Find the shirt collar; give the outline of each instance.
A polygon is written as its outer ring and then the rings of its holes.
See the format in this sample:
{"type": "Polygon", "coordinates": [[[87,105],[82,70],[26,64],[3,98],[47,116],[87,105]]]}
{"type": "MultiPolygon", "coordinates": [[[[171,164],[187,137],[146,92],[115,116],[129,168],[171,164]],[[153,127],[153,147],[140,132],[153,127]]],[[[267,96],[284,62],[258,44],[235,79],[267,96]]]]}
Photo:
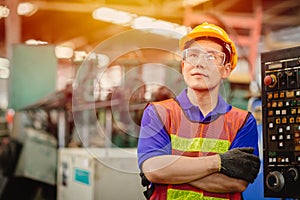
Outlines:
{"type": "MultiPolygon", "coordinates": [[[[223,114],[224,114],[230,110],[231,109],[231,105],[230,105],[225,101],[221,95],[218,95],[218,102],[216,107],[211,111],[210,115],[223,114]]],[[[185,89],[176,97],[178,101],[183,109],[189,109],[195,107],[199,108],[191,103],[187,95],[187,89],[185,89]]]]}

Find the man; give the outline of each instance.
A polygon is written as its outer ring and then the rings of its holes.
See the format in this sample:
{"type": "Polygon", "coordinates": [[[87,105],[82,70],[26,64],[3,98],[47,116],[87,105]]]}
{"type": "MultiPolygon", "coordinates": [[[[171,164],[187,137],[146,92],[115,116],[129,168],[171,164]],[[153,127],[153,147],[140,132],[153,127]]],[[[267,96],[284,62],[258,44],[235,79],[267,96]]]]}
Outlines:
{"type": "Polygon", "coordinates": [[[145,110],[143,115],[138,146],[138,158],[139,166],[142,171],[143,182],[148,188],[147,194],[149,199],[165,200],[163,199],[177,199],[191,200],[200,199],[241,199],[241,192],[245,190],[249,182],[253,182],[258,173],[260,162],[258,156],[258,137],[255,118],[250,113],[233,107],[225,102],[219,94],[219,89],[223,79],[227,78],[236,65],[237,59],[237,52],[234,44],[223,29],[213,24],[204,23],[196,27],[179,41],[179,48],[183,50],[182,73],[187,86],[176,98],[150,104],[145,110]]]}

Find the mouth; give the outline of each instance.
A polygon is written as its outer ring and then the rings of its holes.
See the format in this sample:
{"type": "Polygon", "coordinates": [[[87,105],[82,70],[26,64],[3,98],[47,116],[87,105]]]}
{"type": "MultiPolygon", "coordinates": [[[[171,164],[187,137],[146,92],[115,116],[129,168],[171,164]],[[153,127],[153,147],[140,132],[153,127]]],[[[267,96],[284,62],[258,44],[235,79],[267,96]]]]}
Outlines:
{"type": "Polygon", "coordinates": [[[208,76],[202,73],[198,72],[195,72],[191,74],[191,76],[200,77],[208,77],[208,76]]]}

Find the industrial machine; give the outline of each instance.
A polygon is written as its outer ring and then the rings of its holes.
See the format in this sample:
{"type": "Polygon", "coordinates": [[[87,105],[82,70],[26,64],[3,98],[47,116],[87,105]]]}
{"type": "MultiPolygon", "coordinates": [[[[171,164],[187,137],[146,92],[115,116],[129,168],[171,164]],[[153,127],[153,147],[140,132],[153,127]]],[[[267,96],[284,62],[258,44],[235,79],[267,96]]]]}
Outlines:
{"type": "Polygon", "coordinates": [[[143,193],[144,189],[141,184],[137,162],[136,148],[59,148],[58,159],[57,186],[57,200],[102,200],[123,199],[127,200],[141,199],[145,199],[143,193]]]}
{"type": "Polygon", "coordinates": [[[291,48],[262,53],[261,55],[262,79],[262,99],[263,121],[263,128],[264,178],[264,196],[269,197],[296,198],[300,198],[300,110],[300,46],[291,48]]]}

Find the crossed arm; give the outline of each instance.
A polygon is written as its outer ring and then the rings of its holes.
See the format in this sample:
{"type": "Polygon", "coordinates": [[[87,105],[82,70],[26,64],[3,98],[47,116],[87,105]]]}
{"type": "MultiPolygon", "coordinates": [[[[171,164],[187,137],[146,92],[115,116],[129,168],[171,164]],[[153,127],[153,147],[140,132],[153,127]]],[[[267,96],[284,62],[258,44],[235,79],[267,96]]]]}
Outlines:
{"type": "Polygon", "coordinates": [[[155,183],[168,184],[178,184],[187,183],[193,186],[204,190],[209,192],[222,193],[226,193],[241,192],[245,190],[248,186],[248,182],[240,179],[235,179],[219,173],[220,159],[218,155],[209,156],[203,157],[189,157],[173,155],[164,155],[150,158],[145,161],[142,166],[143,171],[148,180],[155,183]]]}

